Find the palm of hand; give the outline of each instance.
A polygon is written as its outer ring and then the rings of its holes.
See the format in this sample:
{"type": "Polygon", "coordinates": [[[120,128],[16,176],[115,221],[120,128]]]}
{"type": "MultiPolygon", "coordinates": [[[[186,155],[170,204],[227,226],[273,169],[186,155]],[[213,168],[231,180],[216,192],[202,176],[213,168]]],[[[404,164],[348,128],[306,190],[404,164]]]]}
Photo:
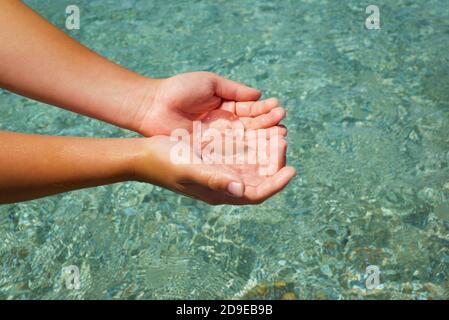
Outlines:
{"type": "Polygon", "coordinates": [[[203,130],[200,149],[195,150],[194,155],[201,164],[190,165],[188,169],[192,175],[208,172],[219,172],[238,179],[243,182],[245,188],[241,197],[237,197],[218,191],[214,190],[207,186],[187,180],[182,183],[183,187],[181,192],[212,204],[256,204],[262,202],[285,187],[295,173],[294,169],[290,167],[285,167],[285,157],[287,145],[285,138],[286,132],[285,128],[274,127],[269,129],[245,130],[242,122],[230,113],[215,111],[221,115],[216,117],[205,118],[202,123],[203,130]],[[225,141],[232,141],[232,147],[226,150],[225,141]],[[237,147],[237,141],[241,141],[240,148],[237,147]]]}

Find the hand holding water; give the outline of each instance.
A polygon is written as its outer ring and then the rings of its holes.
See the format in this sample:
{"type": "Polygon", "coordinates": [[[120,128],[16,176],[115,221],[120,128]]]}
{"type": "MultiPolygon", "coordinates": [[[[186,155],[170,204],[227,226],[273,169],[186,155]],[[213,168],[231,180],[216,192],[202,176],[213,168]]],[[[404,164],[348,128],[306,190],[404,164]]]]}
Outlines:
{"type": "Polygon", "coordinates": [[[4,1],[0,15],[0,38],[9,45],[0,47],[0,87],[18,94],[135,131],[149,138],[119,139],[60,137],[0,132],[0,203],[23,201],[72,190],[131,180],[150,182],[213,204],[249,204],[260,203],[285,187],[294,174],[294,168],[285,167],[285,128],[279,125],[286,112],[275,98],[259,101],[260,91],[209,72],[197,72],[182,74],[164,79],[152,79],[122,67],[100,56],[69,37],[42,18],[22,2],[4,1]],[[173,131],[184,130],[190,135],[194,135],[194,124],[197,120],[207,128],[218,130],[219,136],[226,135],[226,129],[241,129],[244,149],[235,152],[232,157],[249,157],[250,153],[258,155],[255,163],[206,162],[212,141],[207,141],[198,148],[191,148],[192,158],[203,162],[199,165],[194,163],[175,164],[170,157],[171,149],[176,144],[169,138],[173,131]],[[276,141],[276,148],[267,149],[254,142],[276,141]],[[263,138],[253,135],[254,132],[264,132],[263,138]],[[273,152],[281,156],[270,162],[273,152]],[[259,155],[265,156],[269,161],[259,161],[259,155]]]}
{"type": "MultiPolygon", "coordinates": [[[[218,110],[225,110],[235,115],[244,125],[246,129],[253,129],[268,128],[276,125],[285,117],[285,110],[279,106],[278,100],[273,98],[261,101],[257,101],[260,97],[261,93],[257,90],[240,83],[226,79],[215,74],[207,72],[193,72],[175,76],[170,78],[153,81],[147,84],[146,94],[140,95],[146,97],[132,104],[127,103],[132,108],[139,108],[134,113],[139,115],[132,126],[137,131],[146,136],[161,135],[170,135],[174,129],[183,128],[192,131],[192,121],[201,120],[208,117],[209,113],[218,110]]],[[[145,83],[140,90],[144,92],[145,83]]]]}

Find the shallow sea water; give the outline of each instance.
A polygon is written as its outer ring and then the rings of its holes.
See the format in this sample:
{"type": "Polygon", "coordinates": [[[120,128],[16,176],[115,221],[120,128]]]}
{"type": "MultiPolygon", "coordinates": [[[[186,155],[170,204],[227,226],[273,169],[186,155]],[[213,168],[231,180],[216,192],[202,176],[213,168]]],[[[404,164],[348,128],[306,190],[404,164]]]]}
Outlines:
{"type": "MultiPolygon", "coordinates": [[[[114,61],[148,76],[165,77],[186,71],[207,70],[250,84],[264,91],[264,96],[277,96],[289,113],[284,123],[289,127],[288,161],[298,169],[298,174],[287,189],[262,205],[253,207],[209,206],[150,185],[127,183],[74,192],[25,203],[0,207],[0,298],[41,299],[183,298],[188,299],[239,298],[269,299],[290,298],[317,299],[449,299],[449,11],[446,0],[396,1],[242,1],[97,1],[77,0],[81,13],[81,30],[67,32],[81,42],[114,61]],[[61,278],[61,268],[70,265],[79,266],[81,274],[81,290],[67,290],[61,278]],[[365,30],[365,7],[374,3],[380,8],[381,30],[365,30]],[[368,265],[377,265],[381,272],[379,289],[366,289],[365,270],[368,265]]],[[[130,132],[0,90],[0,129],[44,134],[107,137],[136,136],[130,132]]],[[[66,6],[75,1],[49,1],[27,0],[28,4],[58,26],[64,29],[66,6]]]]}

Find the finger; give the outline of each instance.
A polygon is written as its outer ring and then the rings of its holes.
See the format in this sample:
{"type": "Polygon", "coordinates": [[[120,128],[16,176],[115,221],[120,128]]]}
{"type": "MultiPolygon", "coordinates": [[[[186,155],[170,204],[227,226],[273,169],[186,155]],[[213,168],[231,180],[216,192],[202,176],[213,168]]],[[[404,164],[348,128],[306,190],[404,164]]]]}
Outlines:
{"type": "Polygon", "coordinates": [[[229,195],[229,193],[219,193],[208,188],[198,185],[190,185],[185,191],[186,194],[194,198],[199,199],[213,205],[222,204],[243,205],[260,204],[275,194],[281,191],[289,183],[296,173],[295,169],[292,167],[285,167],[271,177],[265,179],[262,183],[257,186],[246,185],[243,197],[237,197],[229,195]]]}
{"type": "Polygon", "coordinates": [[[276,138],[277,139],[281,138],[285,138],[287,135],[287,129],[284,125],[280,125],[278,126],[272,127],[268,129],[248,130],[247,129],[244,133],[244,140],[248,143],[256,143],[260,139],[264,139],[268,140],[276,138]]]}
{"type": "Polygon", "coordinates": [[[271,145],[269,150],[270,154],[270,158],[269,156],[270,164],[270,169],[268,174],[274,174],[284,167],[285,167],[286,162],[287,142],[284,138],[283,136],[274,136],[270,139],[270,143],[274,146],[272,148],[271,145]],[[273,144],[274,143],[272,142],[277,142],[277,144],[273,144]]]}
{"type": "Polygon", "coordinates": [[[275,126],[268,129],[260,129],[257,131],[262,130],[266,130],[267,132],[266,137],[267,135],[267,139],[271,139],[275,137],[277,138],[278,136],[285,137],[287,136],[287,129],[286,127],[282,125],[277,125],[279,126],[275,126]]]}
{"type": "Polygon", "coordinates": [[[183,190],[182,189],[182,194],[186,195],[196,200],[200,200],[212,205],[230,204],[234,204],[240,203],[241,199],[227,194],[228,193],[214,191],[206,187],[196,184],[187,184],[183,190]]]}
{"type": "Polygon", "coordinates": [[[223,192],[238,198],[243,196],[245,188],[245,186],[240,176],[234,172],[229,170],[217,170],[217,166],[198,165],[193,167],[186,173],[185,178],[185,182],[195,183],[201,186],[205,187],[211,191],[218,191],[223,192]]]}
{"type": "Polygon", "coordinates": [[[237,101],[255,101],[259,99],[262,93],[258,90],[247,86],[241,83],[237,82],[221,77],[217,75],[214,75],[215,85],[215,91],[217,96],[224,99],[228,100],[237,101]]]}
{"type": "Polygon", "coordinates": [[[274,135],[278,134],[279,135],[286,137],[288,133],[288,129],[283,125],[281,124],[275,127],[269,129],[273,131],[274,131],[273,134],[274,135]]]}
{"type": "Polygon", "coordinates": [[[254,118],[248,117],[241,117],[240,119],[244,125],[246,129],[250,129],[255,130],[257,129],[268,128],[278,125],[281,120],[285,117],[285,110],[281,107],[277,107],[273,109],[268,113],[258,116],[254,118]]]}
{"type": "Polygon", "coordinates": [[[260,164],[258,171],[259,175],[264,176],[271,176],[275,174],[282,168],[285,166],[286,157],[287,143],[283,136],[276,135],[278,136],[273,136],[268,140],[268,144],[262,150],[263,154],[259,154],[259,152],[261,149],[259,143],[258,151],[258,157],[260,164]]]}
{"type": "Polygon", "coordinates": [[[273,108],[279,107],[279,101],[275,98],[271,98],[259,101],[243,102],[237,102],[235,105],[235,113],[237,116],[250,117],[256,117],[270,112],[273,108]]]}
{"type": "Polygon", "coordinates": [[[266,178],[264,182],[257,186],[248,186],[245,191],[244,198],[247,198],[249,202],[256,204],[264,201],[275,194],[281,191],[291,180],[296,174],[296,170],[292,167],[284,167],[274,175],[270,177],[266,178]]]}
{"type": "Polygon", "coordinates": [[[227,111],[235,115],[235,110],[236,102],[234,101],[224,101],[219,109],[227,111]]]}
{"type": "Polygon", "coordinates": [[[272,136],[267,147],[268,158],[267,159],[266,165],[260,166],[258,171],[260,175],[267,176],[271,176],[277,173],[281,169],[285,166],[286,160],[287,142],[283,136],[272,136]]]}

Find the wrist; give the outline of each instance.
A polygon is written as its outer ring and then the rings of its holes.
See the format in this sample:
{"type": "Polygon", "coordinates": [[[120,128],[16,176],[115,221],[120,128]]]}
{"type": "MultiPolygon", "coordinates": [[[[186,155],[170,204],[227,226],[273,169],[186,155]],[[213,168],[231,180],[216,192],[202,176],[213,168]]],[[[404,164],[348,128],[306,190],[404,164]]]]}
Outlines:
{"type": "Polygon", "coordinates": [[[174,171],[169,158],[170,150],[170,143],[167,137],[163,136],[153,136],[155,137],[137,139],[139,144],[139,152],[135,153],[132,162],[132,180],[134,181],[154,184],[165,187],[168,187],[173,184],[173,180],[176,180],[176,172],[174,171]]]}
{"type": "Polygon", "coordinates": [[[139,78],[134,80],[124,95],[121,102],[120,113],[118,117],[122,122],[119,126],[137,132],[147,137],[149,134],[143,130],[144,124],[149,118],[158,88],[162,80],[149,78],[141,76],[139,78]]]}
{"type": "Polygon", "coordinates": [[[73,153],[79,157],[77,163],[81,171],[86,172],[87,179],[92,181],[96,185],[98,185],[135,180],[135,175],[134,166],[136,159],[141,158],[144,151],[144,138],[125,138],[97,139],[83,138],[76,144],[72,143],[73,153]]]}
{"type": "Polygon", "coordinates": [[[146,158],[148,163],[148,155],[150,152],[151,144],[147,138],[131,138],[129,139],[123,139],[125,143],[125,147],[121,148],[124,156],[121,162],[121,168],[120,173],[123,181],[128,181],[143,182],[141,170],[142,163],[145,163],[146,158]]]}

